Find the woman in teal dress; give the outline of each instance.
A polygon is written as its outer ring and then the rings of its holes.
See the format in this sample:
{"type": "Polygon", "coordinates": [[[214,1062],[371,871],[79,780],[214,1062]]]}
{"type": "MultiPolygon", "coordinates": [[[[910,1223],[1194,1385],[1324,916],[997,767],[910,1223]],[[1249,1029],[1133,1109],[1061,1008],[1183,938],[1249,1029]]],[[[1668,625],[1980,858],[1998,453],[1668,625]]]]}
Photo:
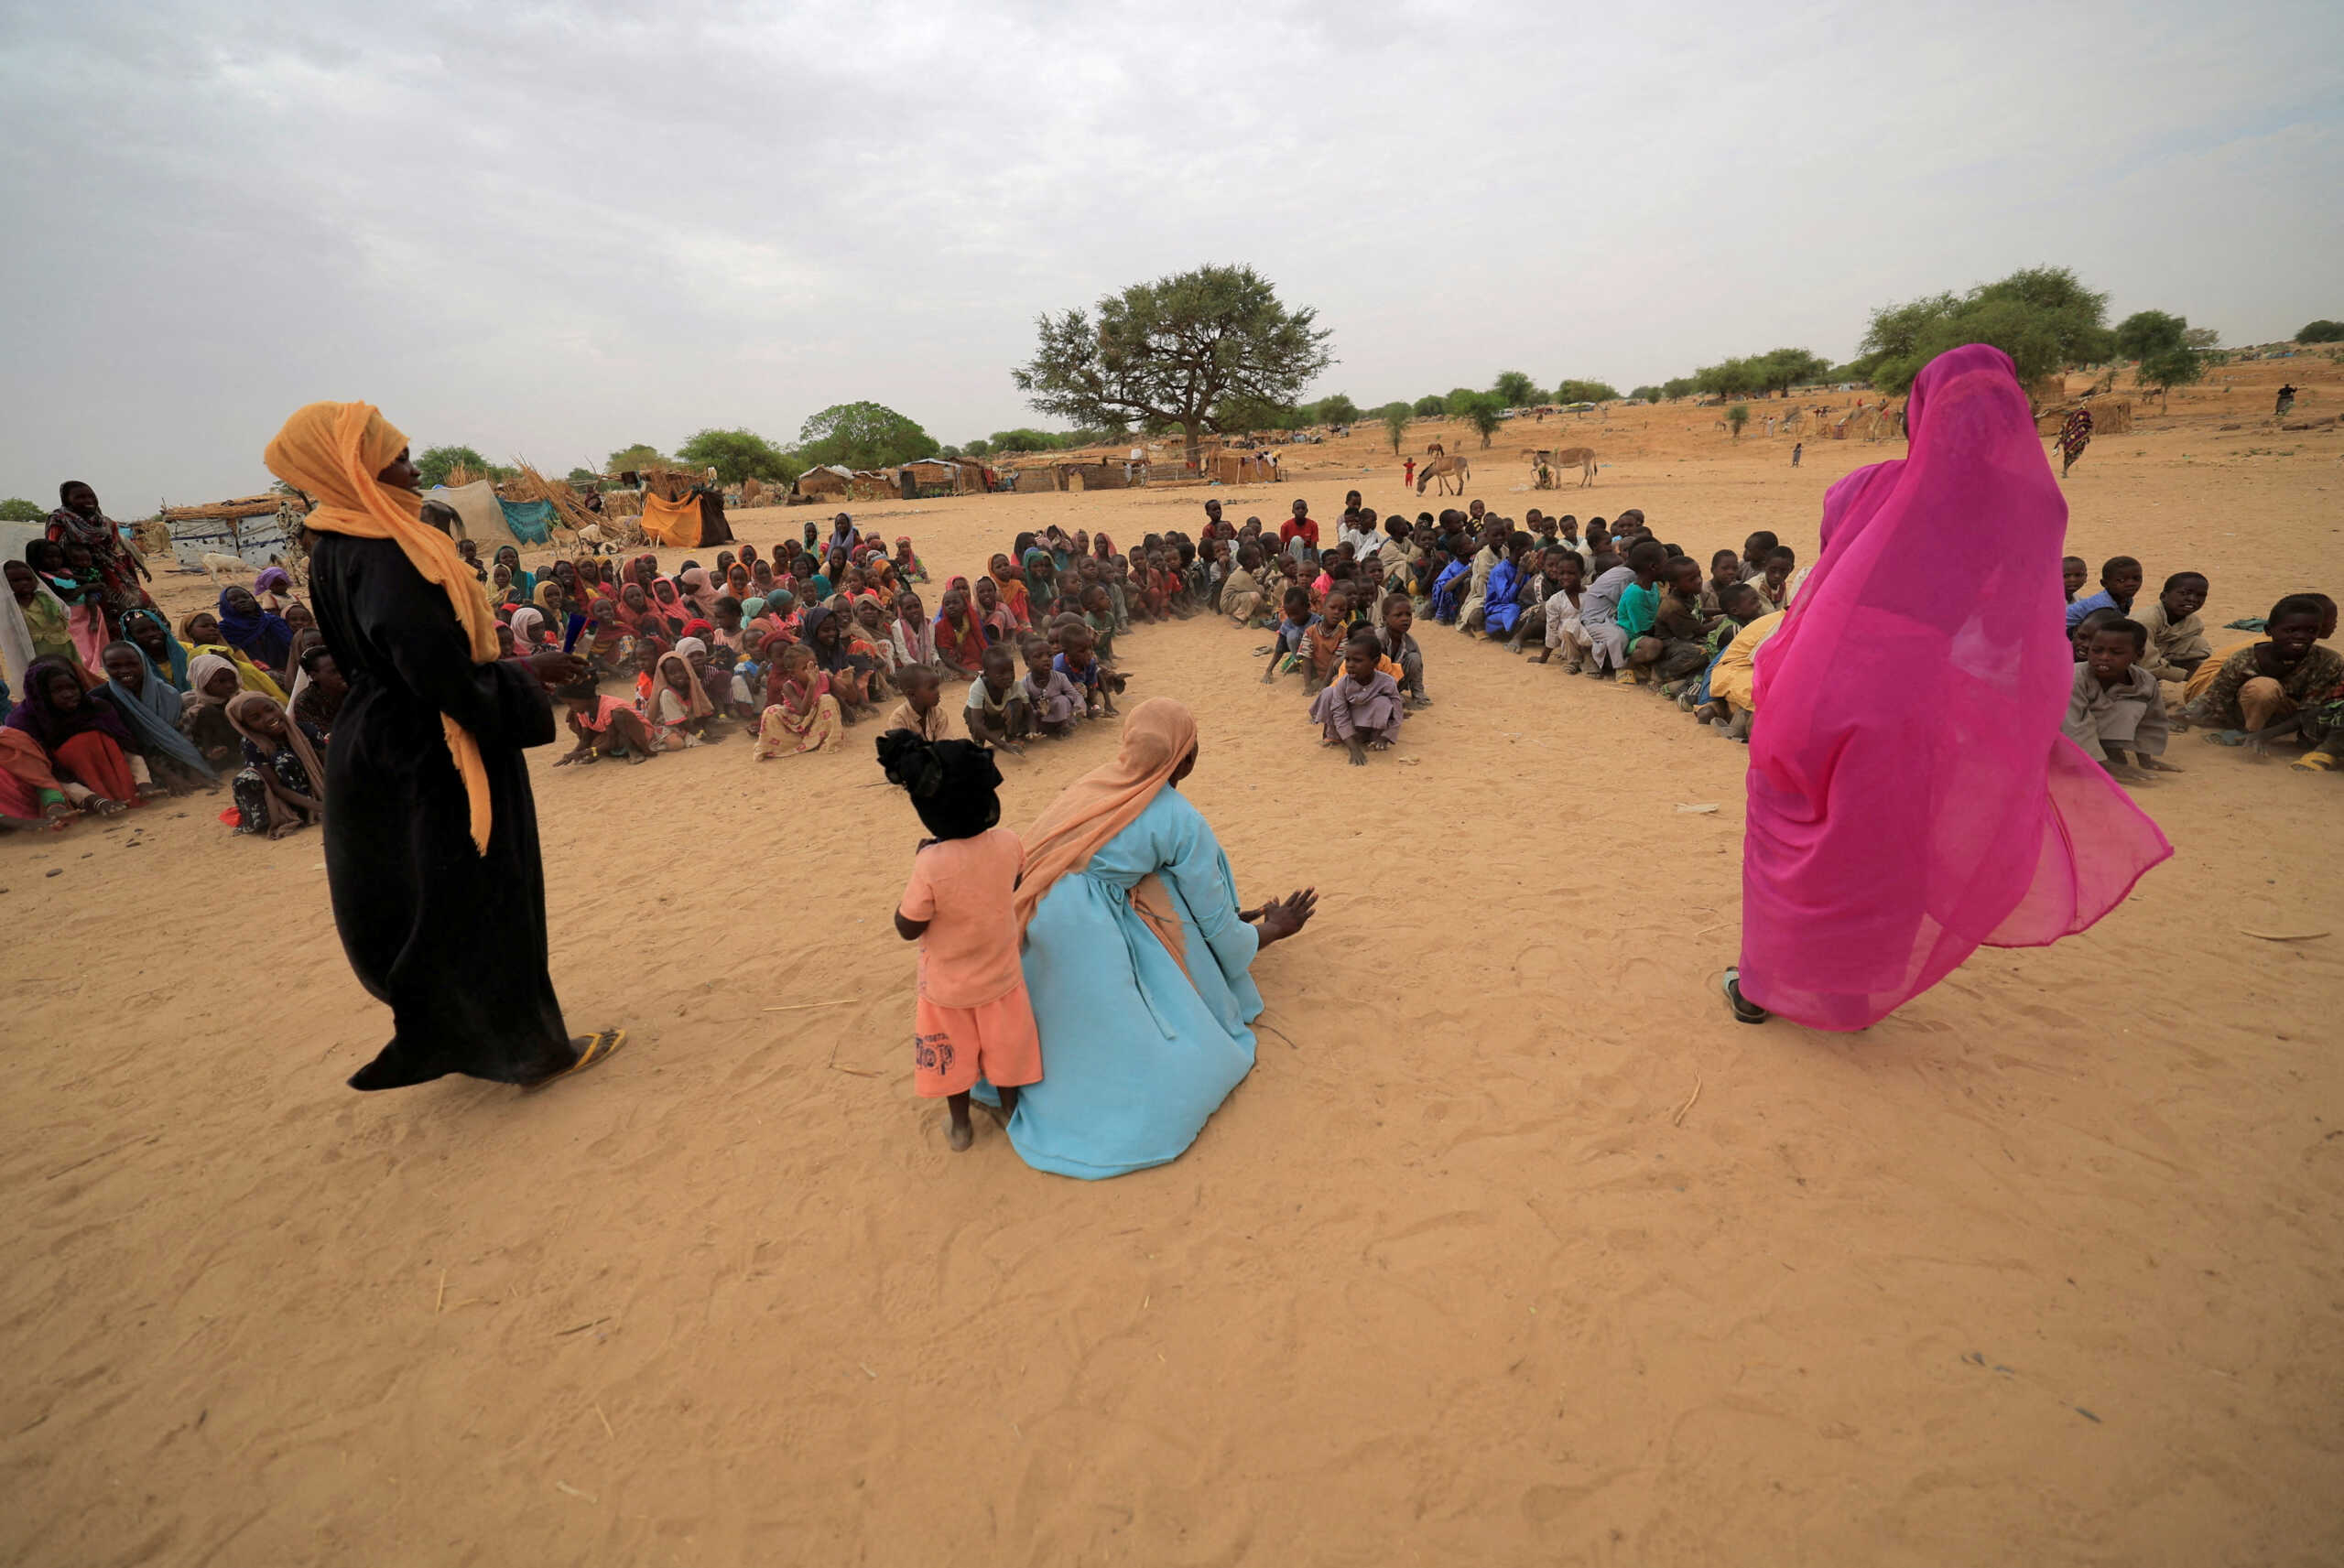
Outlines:
{"type": "Polygon", "coordinates": [[[1043,1044],[1043,1080],[1024,1088],[1007,1128],[1014,1148],[1035,1168],[1091,1180],[1116,1175],[1177,1159],[1254,1063],[1253,1021],[1264,1005],[1248,968],[1259,948],[1299,932],[1315,909],[1315,891],[1305,890],[1251,910],[1239,908],[1230,868],[1207,821],[1176,787],[1197,762],[1196,720],[1184,704],[1155,697],[1131,710],[1117,758],[1070,784],[1029,832],[1016,912],[1025,930],[1024,971],[1043,1044]]]}

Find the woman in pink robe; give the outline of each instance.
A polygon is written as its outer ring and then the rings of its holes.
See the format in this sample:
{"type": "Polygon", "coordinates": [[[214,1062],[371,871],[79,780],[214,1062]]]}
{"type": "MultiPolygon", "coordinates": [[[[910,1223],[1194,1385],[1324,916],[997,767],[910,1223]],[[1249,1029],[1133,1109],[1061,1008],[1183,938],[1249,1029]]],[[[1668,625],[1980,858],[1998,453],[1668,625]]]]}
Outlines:
{"type": "Polygon", "coordinates": [[[1826,497],[1820,559],[1755,664],[1756,717],[1750,751],[1741,966],[1725,981],[1736,1018],[1760,1023],[1774,1011],[1815,1028],[1863,1029],[1943,979],[1979,946],[2038,946],[2089,927],[2172,848],[2119,785],[2060,733],[2074,664],[2060,615],[2065,511],[2010,360],[1997,349],[1973,344],[1938,356],[1915,379],[1908,403],[1909,457],[1851,473],[1826,497]]]}

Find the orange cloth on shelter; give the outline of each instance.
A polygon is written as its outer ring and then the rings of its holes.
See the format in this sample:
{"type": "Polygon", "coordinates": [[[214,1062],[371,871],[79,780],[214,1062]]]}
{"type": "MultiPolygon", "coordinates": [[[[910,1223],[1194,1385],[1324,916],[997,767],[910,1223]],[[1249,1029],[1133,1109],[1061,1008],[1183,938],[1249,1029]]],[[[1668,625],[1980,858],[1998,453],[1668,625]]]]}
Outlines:
{"type": "MultiPolygon", "coordinates": [[[[450,535],[421,521],[421,495],[384,484],[375,476],[408,446],[407,437],[365,402],[317,402],[296,411],[264,451],[264,463],[278,478],[319,501],[305,521],[311,530],[395,541],[421,577],[445,592],[475,663],[494,663],[500,655],[494,616],[450,535]]],[[[443,712],[443,738],[467,793],[471,838],[483,855],[493,828],[491,799],[484,763],[476,739],[443,712]]]]}
{"type": "MultiPolygon", "coordinates": [[[[1187,705],[1167,697],[1150,697],[1128,713],[1117,757],[1070,784],[1023,836],[1026,847],[1023,879],[1015,898],[1014,912],[1022,935],[1045,895],[1061,876],[1084,870],[1095,854],[1146,808],[1197,744],[1196,720],[1187,705]]],[[[1152,875],[1140,881],[1129,895],[1132,906],[1187,974],[1180,913],[1158,877],[1152,875]]]]}
{"type": "Polygon", "coordinates": [[[668,502],[646,489],[643,495],[640,524],[646,535],[657,543],[669,547],[698,547],[702,540],[701,509],[696,495],[678,502],[668,502]]]}

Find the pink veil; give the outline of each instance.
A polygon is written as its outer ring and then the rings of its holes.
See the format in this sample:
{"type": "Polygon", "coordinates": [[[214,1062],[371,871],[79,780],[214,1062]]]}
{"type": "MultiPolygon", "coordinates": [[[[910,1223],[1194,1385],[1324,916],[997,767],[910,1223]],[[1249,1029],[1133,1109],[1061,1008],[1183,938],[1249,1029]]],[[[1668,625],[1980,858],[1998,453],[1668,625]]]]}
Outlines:
{"type": "Polygon", "coordinates": [[[1748,786],[1741,988],[1749,1000],[1810,1027],[1851,1031],[1871,1025],[1958,967],[1977,946],[2038,946],[2087,928],[2120,903],[2141,875],[2173,852],[2158,827],[2059,730],[2073,679],[2072,646],[2062,633],[2059,564],[2067,514],[2008,356],[1974,344],[1938,356],[1916,378],[1908,405],[1909,457],[1850,473],[1826,496],[1820,557],[1778,632],[1759,650],[1748,786]]]}

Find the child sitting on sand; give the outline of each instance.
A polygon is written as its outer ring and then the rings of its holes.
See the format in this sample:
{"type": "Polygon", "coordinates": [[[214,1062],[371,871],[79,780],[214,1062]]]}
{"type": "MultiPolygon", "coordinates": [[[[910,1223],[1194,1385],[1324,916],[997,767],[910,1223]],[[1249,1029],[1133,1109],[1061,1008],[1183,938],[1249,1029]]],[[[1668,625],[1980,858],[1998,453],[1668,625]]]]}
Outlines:
{"type": "Polygon", "coordinates": [[[1304,628],[1299,656],[1305,675],[1305,695],[1315,697],[1339,673],[1350,631],[1351,605],[1347,591],[1339,586],[1329,592],[1322,612],[1304,628]]]}
{"type": "Polygon", "coordinates": [[[877,756],[888,780],[906,789],[922,823],[933,836],[917,845],[910,879],[894,918],[899,936],[920,943],[914,1040],[916,1089],[921,1097],[948,1100],[950,1148],[964,1152],[973,1141],[969,1114],[970,1093],[981,1076],[998,1091],[1004,1119],[1015,1110],[1019,1087],[1042,1078],[1041,1046],[1018,956],[1022,929],[1013,912],[1013,897],[1022,872],[1024,849],[1015,832],[999,826],[1001,773],[989,749],[968,741],[926,741],[908,730],[889,730],[877,739],[877,756]]]}
{"type": "Polygon", "coordinates": [[[2167,743],[2168,727],[2159,682],[2139,661],[2148,647],[2147,632],[2138,622],[2122,619],[2100,625],[2091,635],[2085,660],[2077,665],[2063,731],[2115,778],[2145,783],[2149,771],[2179,772],[2178,768],[2159,760],[2167,743]],[[2126,764],[2127,751],[2138,761],[2138,770],[2126,764]]]}
{"type": "Polygon", "coordinates": [[[886,717],[883,730],[909,730],[928,741],[950,738],[949,721],[940,703],[941,674],[934,665],[914,664],[898,672],[898,685],[905,697],[886,717]]]}
{"type": "Polygon", "coordinates": [[[2068,556],[2062,559],[2062,574],[2066,602],[2071,606],[2089,578],[2089,563],[2081,557],[2068,556]]]}
{"type": "Polygon", "coordinates": [[[1768,550],[1761,572],[1749,579],[1752,587],[1757,590],[1767,611],[1787,608],[1790,597],[1788,583],[1796,565],[1796,552],[1789,546],[1776,546],[1768,550]]]}
{"type": "Polygon", "coordinates": [[[1290,669],[1301,652],[1304,639],[1314,618],[1310,614],[1308,591],[1299,584],[1287,586],[1284,593],[1281,618],[1275,626],[1274,641],[1268,649],[1269,661],[1262,679],[1263,685],[1271,683],[1283,667],[1290,669]]]}
{"type": "Polygon", "coordinates": [[[1026,638],[1021,646],[1028,672],[1020,684],[1020,692],[1029,708],[1036,731],[1056,739],[1070,733],[1083,715],[1083,695],[1055,665],[1056,656],[1047,637],[1036,635],[1026,638]]]}
{"type": "Polygon", "coordinates": [[[1579,611],[1582,595],[1582,565],[1576,553],[1565,553],[1551,579],[1555,588],[1543,608],[1543,645],[1536,663],[1547,664],[1558,648],[1563,652],[1562,668],[1568,673],[1579,673],[1591,649],[1591,641],[1581,623],[1579,611]]]}
{"type": "Polygon", "coordinates": [[[819,668],[810,649],[802,643],[789,643],[782,649],[775,675],[767,684],[767,704],[762,715],[754,760],[760,762],[781,756],[841,749],[844,720],[839,701],[832,693],[827,675],[819,668]]]}
{"type": "Polygon", "coordinates": [[[1342,646],[1341,667],[1335,678],[1318,692],[1310,710],[1311,719],[1321,724],[1324,741],[1347,746],[1351,765],[1364,765],[1368,750],[1386,751],[1396,737],[1405,714],[1400,687],[1388,672],[1378,667],[1382,649],[1376,633],[1362,630],[1353,633],[1342,646]]]}
{"type": "Polygon", "coordinates": [[[1015,657],[1006,643],[987,648],[981,675],[969,687],[962,719],[971,740],[1018,754],[1024,752],[1020,742],[1033,732],[1033,708],[1019,688],[1015,657]]]}
{"type": "Polygon", "coordinates": [[[1703,641],[1709,662],[1697,681],[1687,683],[1677,696],[1681,708],[1705,721],[1730,718],[1724,705],[1716,701],[1709,688],[1710,679],[1725,653],[1743,627],[1764,613],[1760,597],[1749,584],[1739,581],[1728,584],[1720,592],[1721,609],[1703,641]]]}
{"type": "Polygon", "coordinates": [[[2086,614],[2101,608],[2114,608],[2122,616],[2130,617],[2133,601],[2143,583],[2144,571],[2136,558],[2120,555],[2105,562],[2100,572],[2100,589],[2084,599],[2072,600],[2066,610],[2067,625],[2072,630],[2086,614]]]}
{"type": "Polygon", "coordinates": [[[1534,558],[1536,569],[1526,578],[1517,593],[1518,613],[1513,635],[1506,643],[1508,651],[1519,655],[1532,640],[1544,641],[1546,602],[1554,595],[1567,559],[1574,568],[1579,565],[1576,556],[1558,543],[1540,548],[1534,558]]]}
{"type": "Polygon", "coordinates": [[[619,756],[635,765],[647,760],[656,749],[645,719],[622,698],[600,695],[591,678],[555,689],[553,696],[566,708],[566,725],[576,739],[574,749],[556,760],[555,766],[575,763],[591,763],[605,756],[619,756]]]}
{"type": "Polygon", "coordinates": [[[1062,676],[1082,695],[1085,717],[1113,716],[1117,713],[1095,654],[1094,640],[1087,625],[1077,622],[1064,626],[1059,637],[1059,651],[1051,663],[1054,671],[1062,676]]]}
{"type": "Polygon", "coordinates": [[[688,658],[682,653],[669,652],[657,657],[651,687],[643,712],[657,743],[664,750],[675,751],[721,742],[721,737],[713,732],[717,715],[715,706],[707,697],[688,658]]]}
{"type": "Polygon", "coordinates": [[[2185,684],[2211,654],[2198,612],[2207,600],[2209,585],[2206,576],[2190,570],[2169,575],[2157,599],[2138,617],[2149,635],[2148,652],[2141,662],[2160,680],[2185,684]]]}
{"type": "Polygon", "coordinates": [[[1378,632],[1380,657],[1386,670],[1395,669],[1410,706],[1420,708],[1431,705],[1425,689],[1423,655],[1412,634],[1413,603],[1405,593],[1395,592],[1386,595],[1382,603],[1382,622],[1378,632]]]}
{"type": "Polygon", "coordinates": [[[2079,666],[2087,660],[2091,638],[2100,629],[2125,619],[2122,614],[2112,607],[2103,606],[2090,611],[2071,628],[2070,636],[2074,660],[2079,666]]]}
{"type": "Polygon", "coordinates": [[[1250,543],[1239,546],[1236,569],[1228,576],[1221,587],[1221,608],[1236,625],[1244,626],[1253,624],[1261,613],[1264,597],[1258,576],[1263,564],[1259,548],[1250,543]]]}

